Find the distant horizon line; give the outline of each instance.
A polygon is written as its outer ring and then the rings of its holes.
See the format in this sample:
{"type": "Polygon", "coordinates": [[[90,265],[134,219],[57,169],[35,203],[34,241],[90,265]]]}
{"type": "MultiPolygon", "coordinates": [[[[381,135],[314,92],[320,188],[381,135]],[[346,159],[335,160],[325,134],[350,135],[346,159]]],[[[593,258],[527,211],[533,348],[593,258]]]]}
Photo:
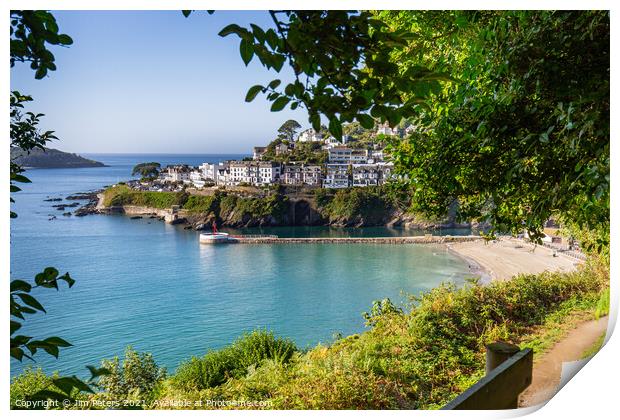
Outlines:
{"type": "Polygon", "coordinates": [[[94,155],[132,155],[155,156],[202,156],[207,155],[216,156],[239,155],[252,155],[252,153],[227,152],[217,153],[177,153],[155,152],[144,153],[140,152],[66,152],[69,153],[73,153],[85,155],[89,154],[94,155]]]}

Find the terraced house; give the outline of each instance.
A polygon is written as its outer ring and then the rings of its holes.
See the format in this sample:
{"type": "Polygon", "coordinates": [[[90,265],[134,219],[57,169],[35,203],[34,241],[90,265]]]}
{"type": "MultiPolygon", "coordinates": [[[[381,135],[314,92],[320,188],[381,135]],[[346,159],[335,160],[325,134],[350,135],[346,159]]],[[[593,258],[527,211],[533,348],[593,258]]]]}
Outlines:
{"type": "Polygon", "coordinates": [[[224,171],[224,175],[223,179],[218,178],[218,185],[225,185],[234,186],[242,184],[255,185],[269,185],[279,181],[281,173],[281,165],[275,162],[251,161],[230,161],[228,164],[228,171],[224,171]]]}
{"type": "Polygon", "coordinates": [[[386,162],[377,162],[379,163],[367,164],[352,164],[351,172],[352,178],[352,186],[357,187],[374,186],[383,184],[392,177],[393,164],[386,162]]]}
{"type": "Polygon", "coordinates": [[[303,185],[320,187],[322,182],[322,167],[319,165],[310,165],[301,163],[301,164],[292,163],[284,165],[282,182],[287,185],[303,185]]]}

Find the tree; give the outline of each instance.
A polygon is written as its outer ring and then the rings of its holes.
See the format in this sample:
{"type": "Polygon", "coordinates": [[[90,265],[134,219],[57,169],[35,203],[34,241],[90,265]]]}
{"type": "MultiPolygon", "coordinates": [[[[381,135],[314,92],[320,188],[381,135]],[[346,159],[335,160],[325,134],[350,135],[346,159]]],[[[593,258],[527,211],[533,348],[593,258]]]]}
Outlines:
{"type": "Polygon", "coordinates": [[[414,122],[419,131],[403,142],[394,140],[391,150],[398,172],[415,184],[413,205],[431,215],[443,214],[454,201],[460,203],[459,216],[490,221],[496,231],[528,231],[535,238],[540,238],[544,222],[554,214],[585,229],[598,231],[597,247],[609,245],[609,14],[605,11],[380,11],[376,12],[314,11],[269,11],[274,27],[265,29],[253,24],[248,29],[232,23],[221,31],[220,36],[239,36],[241,57],[246,65],[256,56],[264,66],[279,73],[285,62],[294,70],[295,80],[281,88],[281,79],[251,87],[245,99],[250,102],[262,91],[272,103],[271,111],[278,111],[290,104],[291,110],[304,105],[314,128],[319,129],[321,115],[329,119],[329,130],[337,139],[342,135],[342,124],[356,120],[365,128],[372,128],[375,121],[397,126],[404,117],[414,122]]]}
{"type": "Polygon", "coordinates": [[[232,23],[220,31],[221,36],[237,35],[240,39],[240,49],[241,57],[246,65],[256,56],[265,67],[280,72],[286,62],[295,73],[295,80],[283,86],[281,79],[275,79],[265,85],[255,85],[248,90],[246,101],[251,101],[262,91],[272,103],[271,111],[279,111],[290,104],[291,110],[303,105],[307,109],[310,123],[316,131],[320,130],[321,114],[329,120],[329,131],[339,140],[342,136],[342,123],[357,120],[366,128],[372,128],[375,122],[373,118],[396,125],[403,116],[415,115],[419,105],[433,93],[438,93],[441,88],[440,81],[452,80],[447,74],[433,71],[421,67],[402,72],[397,64],[389,60],[391,53],[396,49],[408,48],[410,40],[417,36],[404,28],[395,32],[372,12],[322,11],[269,11],[273,24],[272,28],[264,29],[252,23],[248,29],[232,23]]]}
{"type": "Polygon", "coordinates": [[[282,124],[278,130],[278,137],[293,143],[295,135],[297,131],[302,126],[296,121],[291,119],[282,124]]]}
{"type": "Polygon", "coordinates": [[[132,170],[132,175],[136,175],[139,174],[143,178],[153,178],[159,176],[161,166],[160,163],[154,162],[147,162],[145,163],[141,163],[134,166],[132,170]]]}
{"type": "Polygon", "coordinates": [[[46,76],[48,71],[56,71],[55,57],[45,44],[64,46],[72,45],[73,41],[68,35],[59,33],[59,28],[53,15],[47,11],[37,10],[12,10],[10,14],[11,21],[10,36],[10,63],[12,68],[18,62],[30,62],[30,66],[35,72],[35,78],[40,79],[46,76]]]}
{"type": "MultiPolygon", "coordinates": [[[[516,12],[488,12],[471,21],[455,38],[444,41],[440,53],[427,57],[433,67],[449,61],[452,74],[462,82],[451,85],[429,103],[430,110],[416,117],[418,132],[405,141],[394,144],[393,151],[397,171],[408,176],[415,186],[413,203],[417,208],[433,215],[441,214],[455,199],[460,205],[459,211],[462,218],[479,218],[492,222],[495,230],[517,232],[526,228],[533,237],[542,236],[542,226],[553,215],[586,229],[595,228],[601,235],[589,245],[604,246],[609,243],[609,19],[608,12],[587,12],[520,11],[516,12]]],[[[389,14],[398,24],[411,24],[411,16],[389,14]]]]}

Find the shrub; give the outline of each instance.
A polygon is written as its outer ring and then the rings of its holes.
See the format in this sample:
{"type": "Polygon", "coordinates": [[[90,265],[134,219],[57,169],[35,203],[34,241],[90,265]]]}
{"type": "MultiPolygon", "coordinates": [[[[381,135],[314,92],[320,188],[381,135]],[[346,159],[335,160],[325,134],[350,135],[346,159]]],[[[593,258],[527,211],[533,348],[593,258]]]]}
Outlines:
{"type": "Polygon", "coordinates": [[[610,290],[611,289],[607,288],[600,297],[597,303],[597,306],[595,310],[595,318],[598,319],[609,314],[610,306],[610,290]]]}
{"type": "Polygon", "coordinates": [[[268,359],[277,363],[286,364],[297,350],[295,344],[288,339],[276,338],[272,332],[262,331],[255,331],[250,334],[246,334],[237,340],[230,346],[216,351],[212,351],[200,358],[195,357],[181,364],[171,379],[173,386],[184,391],[199,390],[223,384],[230,378],[238,378],[247,374],[248,368],[259,366],[268,359]]]}
{"type": "Polygon", "coordinates": [[[218,199],[214,196],[210,196],[190,195],[187,199],[183,205],[183,209],[193,213],[203,213],[216,212],[218,205],[218,199]]]}
{"type": "Polygon", "coordinates": [[[324,217],[332,221],[352,221],[356,223],[363,220],[365,224],[372,225],[380,224],[384,223],[385,219],[395,207],[391,199],[385,192],[383,187],[353,187],[355,188],[341,189],[337,190],[333,193],[327,192],[321,192],[316,194],[317,203],[324,217]]]}
{"type": "MultiPolygon", "coordinates": [[[[26,366],[22,373],[13,378],[12,378],[10,386],[10,405],[11,409],[18,409],[23,408],[23,401],[36,401],[31,397],[39,391],[48,390],[59,392],[53,385],[51,380],[59,376],[56,372],[51,376],[46,375],[40,367],[35,369],[30,366],[26,366]]],[[[44,408],[40,404],[37,408],[44,408]]]]}
{"type": "Polygon", "coordinates": [[[103,360],[101,366],[108,369],[111,373],[103,376],[99,379],[98,386],[107,393],[109,397],[118,400],[126,399],[132,397],[137,397],[146,399],[150,399],[151,395],[158,385],[162,382],[166,375],[165,369],[158,367],[150,353],[138,353],[129,346],[125,352],[125,356],[122,365],[117,356],[110,360],[103,360]]]}

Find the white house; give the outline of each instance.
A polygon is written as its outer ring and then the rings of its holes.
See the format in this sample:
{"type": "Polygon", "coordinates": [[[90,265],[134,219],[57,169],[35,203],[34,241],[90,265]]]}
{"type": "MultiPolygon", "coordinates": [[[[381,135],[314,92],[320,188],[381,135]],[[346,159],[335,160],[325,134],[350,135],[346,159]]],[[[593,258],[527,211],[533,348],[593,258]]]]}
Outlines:
{"type": "Polygon", "coordinates": [[[322,169],[320,165],[292,164],[286,164],[283,169],[282,180],[284,184],[291,185],[300,185],[321,186],[322,174],[322,169]]]}
{"type": "Polygon", "coordinates": [[[323,187],[328,188],[346,188],[350,186],[349,173],[349,163],[327,163],[326,166],[326,173],[325,178],[323,182],[323,187]]]}
{"type": "Polygon", "coordinates": [[[261,160],[262,156],[263,156],[267,149],[267,147],[261,147],[257,146],[253,148],[253,160],[261,160]]]}
{"type": "Polygon", "coordinates": [[[393,163],[389,162],[380,162],[373,164],[355,164],[351,165],[352,181],[352,185],[358,187],[370,186],[383,184],[392,177],[393,163]]]}
{"type": "Polygon", "coordinates": [[[199,170],[202,172],[202,176],[205,180],[210,182],[217,183],[217,180],[219,169],[225,166],[225,164],[220,162],[221,163],[214,164],[208,163],[204,163],[199,166],[199,170]]]}
{"type": "Polygon", "coordinates": [[[351,157],[352,149],[344,146],[338,146],[328,149],[328,161],[331,163],[350,163],[351,157]]]}
{"type": "Polygon", "coordinates": [[[338,147],[333,147],[328,150],[328,159],[330,163],[349,163],[354,164],[367,163],[368,157],[368,151],[364,149],[352,149],[348,147],[344,146],[336,146],[338,147]]]}
{"type": "Polygon", "coordinates": [[[374,186],[379,185],[380,181],[380,172],[378,166],[375,164],[353,164],[351,172],[352,172],[352,184],[354,187],[367,186],[374,186]]]}
{"type": "Polygon", "coordinates": [[[182,182],[189,181],[190,177],[191,168],[186,165],[171,165],[166,168],[166,174],[164,178],[164,182],[182,182]]]}
{"type": "Polygon", "coordinates": [[[238,185],[242,183],[253,185],[269,185],[278,181],[281,174],[281,164],[274,162],[240,161],[229,161],[227,169],[223,175],[225,179],[217,183],[221,185],[238,185]]]}
{"type": "Polygon", "coordinates": [[[193,184],[196,188],[201,188],[205,186],[206,181],[201,170],[192,170],[189,175],[189,180],[184,182],[193,184]]]}
{"type": "Polygon", "coordinates": [[[297,141],[302,142],[317,142],[322,141],[322,136],[320,132],[318,133],[312,128],[311,128],[304,131],[298,136],[297,141]]]}
{"type": "Polygon", "coordinates": [[[352,149],[351,151],[350,162],[352,164],[360,164],[367,163],[368,159],[368,150],[362,149],[352,149]]]}
{"type": "Polygon", "coordinates": [[[384,123],[377,128],[377,130],[376,134],[379,135],[386,135],[388,136],[397,135],[397,131],[393,129],[386,123],[384,123]]]}
{"type": "Polygon", "coordinates": [[[274,162],[268,161],[270,162],[260,162],[258,165],[258,172],[259,176],[257,182],[260,185],[269,185],[279,181],[281,174],[282,169],[281,164],[274,162]]]}

